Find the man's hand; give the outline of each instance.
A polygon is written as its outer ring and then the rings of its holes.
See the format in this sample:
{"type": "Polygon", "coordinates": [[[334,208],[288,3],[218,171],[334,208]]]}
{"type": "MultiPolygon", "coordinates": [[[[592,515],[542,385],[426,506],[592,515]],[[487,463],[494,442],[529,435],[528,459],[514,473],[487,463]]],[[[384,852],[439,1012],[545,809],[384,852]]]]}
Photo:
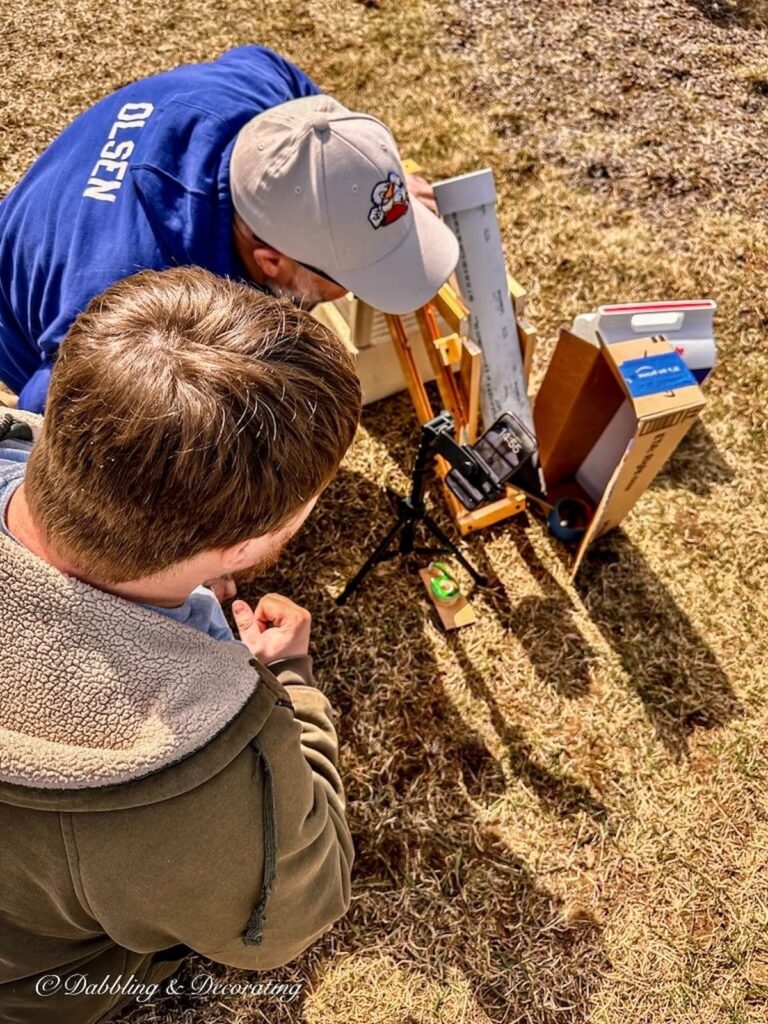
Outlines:
{"type": "Polygon", "coordinates": [[[419,175],[407,173],[405,175],[407,191],[411,197],[419,200],[429,209],[434,213],[438,213],[433,189],[430,183],[425,179],[419,175]]]}
{"type": "Polygon", "coordinates": [[[267,665],[279,660],[308,654],[311,623],[310,613],[287,598],[277,594],[267,594],[259,602],[254,610],[245,602],[239,599],[233,603],[232,610],[240,638],[254,656],[267,665]]]}

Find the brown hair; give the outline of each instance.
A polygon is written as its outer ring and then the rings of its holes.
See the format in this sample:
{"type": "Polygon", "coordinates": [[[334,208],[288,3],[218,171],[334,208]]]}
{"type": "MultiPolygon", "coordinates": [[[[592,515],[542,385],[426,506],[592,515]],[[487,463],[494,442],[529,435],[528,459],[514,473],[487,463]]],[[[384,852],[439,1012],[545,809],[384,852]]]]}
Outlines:
{"type": "Polygon", "coordinates": [[[61,347],[51,384],[42,435],[30,458],[25,485],[31,510],[48,539],[61,553],[105,582],[122,582],[158,572],[197,553],[271,533],[286,524],[329,481],[353,438],[360,413],[360,388],[351,357],[331,331],[295,306],[197,268],[177,268],[159,272],[145,271],[111,286],[76,319],[61,347]]]}

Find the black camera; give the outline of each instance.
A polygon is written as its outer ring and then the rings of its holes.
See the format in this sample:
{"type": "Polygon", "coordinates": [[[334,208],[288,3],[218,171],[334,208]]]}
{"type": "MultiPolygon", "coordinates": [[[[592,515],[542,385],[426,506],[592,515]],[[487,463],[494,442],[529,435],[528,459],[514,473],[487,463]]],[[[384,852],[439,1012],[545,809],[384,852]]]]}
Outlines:
{"type": "Polygon", "coordinates": [[[471,471],[468,464],[459,468],[454,466],[446,476],[445,483],[463,506],[472,511],[484,504],[503,498],[508,482],[530,494],[541,495],[542,491],[538,468],[537,446],[535,437],[518,418],[511,413],[503,413],[473,446],[463,445],[462,450],[472,464],[471,471]]]}

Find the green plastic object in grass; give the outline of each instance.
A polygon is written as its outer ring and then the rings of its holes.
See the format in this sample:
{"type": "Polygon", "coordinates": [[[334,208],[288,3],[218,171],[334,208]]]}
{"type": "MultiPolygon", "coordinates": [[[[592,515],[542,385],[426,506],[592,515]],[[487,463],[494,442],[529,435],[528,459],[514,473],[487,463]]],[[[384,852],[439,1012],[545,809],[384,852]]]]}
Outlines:
{"type": "Polygon", "coordinates": [[[433,576],[430,582],[431,589],[434,596],[437,600],[444,602],[453,602],[460,594],[460,590],[458,584],[452,576],[448,567],[445,563],[436,561],[431,563],[430,569],[438,571],[439,575],[433,576]]]}

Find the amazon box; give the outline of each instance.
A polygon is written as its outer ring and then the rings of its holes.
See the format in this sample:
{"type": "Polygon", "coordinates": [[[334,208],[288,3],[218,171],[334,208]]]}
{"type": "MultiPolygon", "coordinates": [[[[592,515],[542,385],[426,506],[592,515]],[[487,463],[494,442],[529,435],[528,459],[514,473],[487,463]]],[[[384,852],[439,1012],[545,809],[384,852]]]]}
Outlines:
{"type": "Polygon", "coordinates": [[[578,497],[595,509],[578,550],[571,575],[575,576],[590,542],[619,525],[674,451],[702,409],[705,399],[692,373],[665,338],[657,336],[610,344],[585,340],[563,329],[534,403],[534,421],[549,502],[566,497],[578,497]]]}

